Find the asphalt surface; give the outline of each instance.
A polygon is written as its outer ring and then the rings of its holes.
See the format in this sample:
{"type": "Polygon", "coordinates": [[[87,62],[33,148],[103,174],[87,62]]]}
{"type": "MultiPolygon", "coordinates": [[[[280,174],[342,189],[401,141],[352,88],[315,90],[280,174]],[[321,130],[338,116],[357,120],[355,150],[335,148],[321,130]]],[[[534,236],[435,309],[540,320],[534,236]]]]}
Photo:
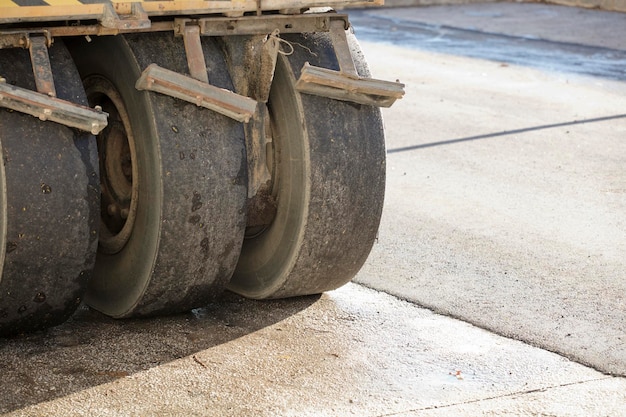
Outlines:
{"type": "Polygon", "coordinates": [[[626,81],[626,13],[616,13],[550,5],[511,3],[495,6],[491,3],[455,6],[437,6],[422,8],[399,8],[354,10],[349,14],[361,40],[387,43],[420,50],[508,63],[550,71],[586,75],[626,81]]]}
{"type": "Polygon", "coordinates": [[[384,112],[388,143],[388,185],[385,211],[377,244],[355,283],[318,297],[259,302],[227,294],[214,304],[187,314],[157,319],[115,321],[82,307],[68,323],[46,331],[0,341],[0,414],[11,416],[476,416],[618,416],[626,410],[626,379],[615,375],[626,375],[624,254],[626,247],[626,176],[622,164],[626,149],[626,85],[610,59],[594,61],[592,73],[559,64],[561,56],[584,58],[590,50],[614,51],[619,61],[621,48],[603,43],[607,34],[624,30],[622,15],[548,6],[501,4],[353,12],[353,20],[375,77],[406,82],[407,97],[384,112]],[[504,59],[537,49],[551,64],[504,59]],[[398,41],[384,36],[389,31],[407,33],[398,41]],[[480,49],[500,37],[503,48],[480,49]],[[371,22],[381,25],[378,38],[371,22]]]}

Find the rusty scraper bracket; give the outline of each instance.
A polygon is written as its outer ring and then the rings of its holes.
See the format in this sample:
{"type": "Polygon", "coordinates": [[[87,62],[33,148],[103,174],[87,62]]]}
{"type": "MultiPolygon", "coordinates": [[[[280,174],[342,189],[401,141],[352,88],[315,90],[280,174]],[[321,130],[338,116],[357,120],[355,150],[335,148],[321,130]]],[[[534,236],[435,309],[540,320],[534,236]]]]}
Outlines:
{"type": "Polygon", "coordinates": [[[332,41],[338,60],[340,71],[333,70],[312,66],[307,62],[302,69],[300,77],[296,84],[296,89],[302,93],[316,95],[344,101],[349,101],[357,103],[382,107],[389,107],[404,95],[404,84],[359,76],[353,61],[345,32],[345,22],[341,20],[332,20],[330,31],[332,41]]]}
{"type": "Polygon", "coordinates": [[[257,104],[255,100],[209,84],[209,79],[201,43],[199,25],[186,25],[186,19],[176,19],[176,35],[183,35],[189,70],[191,77],[151,64],[144,71],[134,86],[139,90],[144,90],[156,92],[180,99],[217,112],[240,122],[248,122],[253,116],[256,110],[257,104]]]}
{"type": "Polygon", "coordinates": [[[129,30],[146,29],[151,27],[151,22],[147,14],[143,8],[140,2],[132,2],[130,5],[130,13],[126,15],[120,15],[116,12],[112,3],[104,3],[103,12],[100,23],[103,27],[120,30],[129,30]]]}
{"type": "Polygon", "coordinates": [[[43,121],[48,120],[95,134],[97,134],[107,126],[107,113],[103,112],[99,108],[93,109],[56,98],[56,91],[47,48],[52,44],[52,40],[46,32],[44,36],[20,36],[20,46],[29,48],[37,92],[27,89],[8,84],[4,78],[0,77],[0,106],[16,111],[34,116],[43,121]]]}
{"type": "Polygon", "coordinates": [[[245,127],[245,136],[248,164],[248,189],[249,207],[256,208],[248,213],[248,226],[255,226],[265,224],[264,217],[258,213],[271,213],[274,209],[270,192],[271,176],[268,166],[267,151],[272,145],[272,138],[269,113],[267,106],[281,42],[278,29],[271,29],[264,34],[252,34],[240,36],[227,36],[222,40],[231,70],[231,74],[235,90],[240,94],[251,97],[258,103],[256,111],[249,123],[245,127]]]}

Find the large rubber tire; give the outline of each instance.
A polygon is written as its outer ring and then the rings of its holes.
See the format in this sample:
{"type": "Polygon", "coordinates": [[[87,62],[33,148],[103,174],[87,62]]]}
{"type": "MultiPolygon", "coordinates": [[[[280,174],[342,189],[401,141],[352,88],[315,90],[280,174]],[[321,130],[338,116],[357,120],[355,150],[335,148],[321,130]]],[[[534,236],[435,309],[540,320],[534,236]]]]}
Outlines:
{"type": "MultiPolygon", "coordinates": [[[[0,282],[0,335],[4,336],[48,327],[65,321],[80,304],[95,260],[99,212],[98,169],[96,145],[94,137],[52,122],[43,122],[29,115],[0,109],[0,139],[3,160],[0,166],[0,265],[2,271],[0,282]]],[[[81,80],[69,54],[60,40],[48,49],[58,97],[79,104],[87,104],[81,80]]],[[[1,49],[0,54],[0,72],[11,84],[35,90],[32,68],[28,51],[15,49],[1,49]]]]}
{"type": "MultiPolygon", "coordinates": [[[[274,161],[273,194],[277,202],[277,214],[272,224],[262,233],[245,240],[241,257],[228,289],[251,298],[276,298],[314,294],[337,288],[352,279],[366,259],[376,238],[384,197],[385,169],[385,151],[382,119],[378,108],[302,94],[295,91],[294,85],[305,62],[325,68],[340,69],[328,34],[284,35],[294,48],[293,54],[279,57],[268,105],[273,131],[274,161]]],[[[363,76],[368,75],[365,63],[353,35],[348,34],[358,68],[363,76]]]]}
{"type": "MultiPolygon", "coordinates": [[[[205,305],[222,292],[236,265],[245,229],[245,210],[247,187],[245,147],[242,125],[219,114],[164,95],[135,90],[135,83],[143,69],[153,63],[180,73],[187,73],[187,63],[182,38],[176,38],[169,32],[95,38],[90,44],[82,40],[72,43],[70,49],[82,76],[92,105],[105,104],[110,108],[115,95],[119,95],[115,113],[128,113],[125,129],[130,153],[132,172],[124,174],[135,189],[127,221],[132,220],[130,227],[112,230],[103,229],[105,237],[116,236],[120,239],[110,247],[99,250],[93,279],[90,284],[86,300],[90,306],[113,317],[142,316],[178,312],[205,305]]],[[[222,56],[210,39],[203,39],[203,45],[212,84],[233,89],[222,56]]],[[[111,182],[118,181],[113,163],[109,173],[111,182]]],[[[103,223],[108,226],[107,207],[103,207],[103,223]]],[[[109,158],[100,148],[101,160],[109,158]]],[[[123,156],[117,163],[123,171],[123,156]]],[[[121,118],[109,122],[125,124],[121,118]]]]}

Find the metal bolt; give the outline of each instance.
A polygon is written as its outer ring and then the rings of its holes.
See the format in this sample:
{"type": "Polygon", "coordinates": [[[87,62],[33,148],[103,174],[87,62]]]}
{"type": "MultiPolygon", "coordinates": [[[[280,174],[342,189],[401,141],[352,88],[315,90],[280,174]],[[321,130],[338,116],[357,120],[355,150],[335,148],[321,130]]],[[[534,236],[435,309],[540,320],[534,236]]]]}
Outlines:
{"type": "Polygon", "coordinates": [[[113,204],[109,204],[107,208],[107,213],[111,216],[115,216],[119,213],[119,209],[117,205],[113,204]]]}
{"type": "Polygon", "coordinates": [[[49,116],[53,115],[52,114],[52,110],[50,109],[44,109],[42,113],[39,115],[39,119],[42,121],[44,121],[48,120],[49,116]]]}

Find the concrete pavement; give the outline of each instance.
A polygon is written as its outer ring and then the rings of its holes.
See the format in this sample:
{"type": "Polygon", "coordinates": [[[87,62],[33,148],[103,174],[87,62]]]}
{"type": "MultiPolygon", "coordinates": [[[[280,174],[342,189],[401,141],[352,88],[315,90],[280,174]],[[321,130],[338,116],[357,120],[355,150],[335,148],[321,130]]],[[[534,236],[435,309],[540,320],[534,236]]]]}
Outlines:
{"type": "Polygon", "coordinates": [[[353,284],[322,296],[260,303],[228,295],[216,304],[191,314],[152,320],[115,321],[83,309],[69,322],[50,331],[2,342],[0,363],[3,385],[0,395],[0,411],[9,416],[434,416],[465,415],[533,415],[588,416],[620,415],[626,402],[626,380],[604,375],[555,354],[492,334],[463,322],[437,315],[396,298],[353,284]]]}
{"type": "Polygon", "coordinates": [[[395,9],[393,19],[386,15],[385,22],[403,23],[402,31],[410,31],[414,21],[417,35],[394,40],[397,46],[368,42],[363,46],[377,76],[407,82],[407,96],[402,104],[385,111],[389,157],[388,195],[379,242],[358,281],[491,330],[560,353],[608,373],[626,376],[626,262],[626,174],[622,166],[626,152],[626,84],[610,68],[622,68],[611,59],[622,60],[619,49],[604,62],[588,54],[591,27],[614,27],[619,33],[622,16],[601,20],[583,18],[601,12],[560,9],[553,22],[565,21],[571,29],[580,18],[580,39],[575,42],[539,41],[539,45],[508,33],[537,34],[533,22],[506,18],[511,30],[501,36],[490,31],[497,26],[488,16],[511,16],[518,6],[529,6],[538,14],[538,5],[501,4],[450,7],[433,15],[422,9],[395,9]],[[472,22],[473,42],[447,27],[423,34],[423,22],[437,28],[440,17],[459,25],[466,15],[472,22]],[[572,61],[597,65],[587,77],[573,65],[557,65],[563,55],[572,61]],[[516,56],[528,56],[537,46],[551,53],[533,55],[550,63],[517,61],[516,56]],[[494,50],[484,50],[481,36],[493,46],[494,50]],[[475,7],[481,19],[468,12],[475,7]],[[479,20],[487,28],[482,34],[479,20]],[[467,49],[459,52],[458,43],[467,49]]]}

